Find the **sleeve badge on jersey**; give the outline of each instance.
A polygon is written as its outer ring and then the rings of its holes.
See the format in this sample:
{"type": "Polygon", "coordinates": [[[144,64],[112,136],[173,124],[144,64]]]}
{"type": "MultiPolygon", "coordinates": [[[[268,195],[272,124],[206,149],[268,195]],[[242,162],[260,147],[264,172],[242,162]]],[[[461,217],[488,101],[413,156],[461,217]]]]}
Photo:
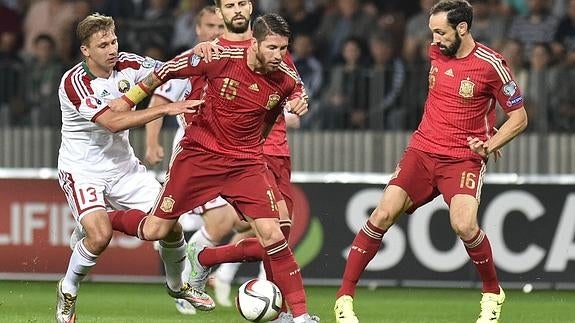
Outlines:
{"type": "Polygon", "coordinates": [[[123,93],[127,93],[131,86],[129,81],[124,79],[125,80],[120,80],[118,83],[118,88],[119,92],[123,93]]]}
{"type": "Polygon", "coordinates": [[[161,204],[160,208],[163,212],[167,213],[171,213],[173,209],[175,202],[175,201],[173,198],[169,197],[164,197],[161,204]]]}
{"type": "Polygon", "coordinates": [[[86,97],[85,102],[86,106],[87,106],[92,109],[94,109],[98,108],[98,106],[102,104],[102,101],[99,99],[93,96],[88,96],[90,97],[86,97]]]}
{"type": "Polygon", "coordinates": [[[156,64],[156,60],[152,59],[154,58],[146,57],[142,64],[142,67],[147,68],[151,68],[155,66],[156,64]]]}
{"type": "Polygon", "coordinates": [[[523,97],[521,96],[519,96],[515,98],[510,98],[506,103],[507,106],[510,107],[511,107],[520,103],[523,101],[523,97]]]}
{"type": "Polygon", "coordinates": [[[197,66],[200,62],[202,58],[199,56],[195,54],[193,54],[190,58],[190,63],[193,67],[197,66]]]}
{"type": "Polygon", "coordinates": [[[279,94],[275,93],[274,93],[270,95],[269,95],[267,104],[266,105],[266,109],[269,110],[273,109],[279,102],[281,98],[279,94]]]}
{"type": "Polygon", "coordinates": [[[469,98],[473,97],[473,93],[475,84],[468,78],[466,79],[461,81],[460,84],[459,91],[459,95],[465,98],[469,98]]]}
{"type": "Polygon", "coordinates": [[[503,86],[503,91],[506,96],[511,97],[516,93],[517,89],[517,85],[514,81],[510,81],[503,86]]]}

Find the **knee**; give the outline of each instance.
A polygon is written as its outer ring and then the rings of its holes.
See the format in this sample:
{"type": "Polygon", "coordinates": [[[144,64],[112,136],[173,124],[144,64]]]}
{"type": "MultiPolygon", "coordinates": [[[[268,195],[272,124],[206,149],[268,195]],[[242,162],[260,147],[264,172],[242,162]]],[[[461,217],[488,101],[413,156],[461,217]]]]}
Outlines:
{"type": "Polygon", "coordinates": [[[180,224],[176,222],[176,225],[172,226],[160,225],[156,224],[154,225],[145,223],[142,231],[143,235],[140,239],[150,241],[162,240],[173,241],[180,238],[183,234],[182,228],[180,224]]]}
{"type": "Polygon", "coordinates": [[[279,226],[279,224],[271,226],[269,226],[264,230],[258,229],[260,239],[263,246],[267,246],[273,244],[277,242],[285,239],[285,238],[279,226]]]}
{"type": "Polygon", "coordinates": [[[91,230],[86,233],[86,239],[85,243],[89,245],[88,249],[94,253],[99,254],[105,250],[111,241],[113,232],[111,228],[98,228],[95,230],[91,230]]]}
{"type": "Polygon", "coordinates": [[[459,220],[461,221],[452,221],[451,225],[454,231],[458,236],[464,240],[467,240],[472,239],[479,229],[478,224],[474,221],[463,221],[459,220]]]}
{"type": "Polygon", "coordinates": [[[387,209],[379,207],[377,207],[372,213],[370,217],[370,221],[371,223],[379,228],[386,230],[393,225],[397,216],[398,215],[395,215],[387,209]]]}

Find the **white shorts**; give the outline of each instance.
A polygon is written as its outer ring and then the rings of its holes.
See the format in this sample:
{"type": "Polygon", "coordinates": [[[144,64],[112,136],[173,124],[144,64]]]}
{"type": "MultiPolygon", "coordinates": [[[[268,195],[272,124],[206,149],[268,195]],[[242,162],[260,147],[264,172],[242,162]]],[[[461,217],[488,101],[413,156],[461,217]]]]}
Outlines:
{"type": "Polygon", "coordinates": [[[217,196],[217,197],[209,201],[202,206],[194,208],[193,213],[197,214],[202,215],[205,211],[223,206],[229,203],[223,198],[221,196],[217,196]]]}
{"type": "Polygon", "coordinates": [[[144,166],[139,164],[133,164],[135,165],[120,177],[105,178],[76,173],[70,173],[59,170],[59,182],[61,187],[65,194],[75,220],[79,222],[84,215],[98,209],[106,210],[107,204],[116,209],[138,209],[148,213],[151,210],[160,192],[161,186],[152,173],[148,172],[144,166]]]}

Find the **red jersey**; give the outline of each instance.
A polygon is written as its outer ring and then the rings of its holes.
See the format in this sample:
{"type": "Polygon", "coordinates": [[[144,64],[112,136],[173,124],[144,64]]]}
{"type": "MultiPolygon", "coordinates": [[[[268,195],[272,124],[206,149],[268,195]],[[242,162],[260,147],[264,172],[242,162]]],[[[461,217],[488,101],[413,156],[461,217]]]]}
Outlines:
{"type": "Polygon", "coordinates": [[[273,123],[282,111],[281,107],[284,100],[294,93],[303,91],[296,72],[283,62],[277,71],[263,75],[252,71],[247,64],[247,50],[243,48],[226,48],[211,63],[206,63],[198,56],[191,53],[179,56],[169,61],[155,71],[156,76],[164,82],[173,78],[204,77],[207,83],[204,92],[205,103],[194,120],[186,129],[186,135],[180,145],[185,148],[198,148],[216,154],[244,160],[261,159],[263,154],[262,141],[262,131],[264,122],[273,123]]]}
{"type": "MultiPolygon", "coordinates": [[[[284,114],[280,114],[277,119],[276,122],[268,135],[264,143],[264,154],[275,156],[290,156],[290,151],[287,139],[287,132],[284,114]]],[[[224,47],[243,48],[249,48],[251,45],[252,39],[236,41],[229,40],[221,37],[219,37],[213,42],[224,47]]],[[[189,78],[192,85],[192,91],[187,98],[190,99],[200,99],[204,89],[205,83],[204,78],[189,78]]],[[[297,72],[291,56],[288,52],[284,60],[290,68],[297,72]]],[[[193,115],[186,115],[186,120],[188,124],[193,115]]],[[[295,93],[291,96],[302,95],[299,93],[295,93]]]]}
{"type": "Polygon", "coordinates": [[[511,72],[501,55],[480,43],[476,43],[475,47],[469,55],[460,59],[453,58],[442,54],[436,45],[432,44],[429,51],[431,66],[429,73],[429,90],[421,123],[412,136],[409,146],[426,152],[458,158],[468,158],[477,159],[481,157],[470,149],[467,142],[467,137],[477,137],[484,141],[490,138],[494,133],[496,101],[500,104],[506,113],[522,107],[523,103],[521,92],[514,80],[511,72]]]}

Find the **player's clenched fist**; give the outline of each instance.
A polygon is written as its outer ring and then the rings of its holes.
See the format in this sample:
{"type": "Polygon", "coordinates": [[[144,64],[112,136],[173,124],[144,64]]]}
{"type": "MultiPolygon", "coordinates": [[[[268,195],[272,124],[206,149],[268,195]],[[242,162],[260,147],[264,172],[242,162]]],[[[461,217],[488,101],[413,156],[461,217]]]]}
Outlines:
{"type": "Polygon", "coordinates": [[[286,110],[291,113],[295,114],[301,117],[302,116],[306,113],[308,112],[308,103],[307,98],[302,97],[298,97],[287,102],[285,106],[286,110]]]}

